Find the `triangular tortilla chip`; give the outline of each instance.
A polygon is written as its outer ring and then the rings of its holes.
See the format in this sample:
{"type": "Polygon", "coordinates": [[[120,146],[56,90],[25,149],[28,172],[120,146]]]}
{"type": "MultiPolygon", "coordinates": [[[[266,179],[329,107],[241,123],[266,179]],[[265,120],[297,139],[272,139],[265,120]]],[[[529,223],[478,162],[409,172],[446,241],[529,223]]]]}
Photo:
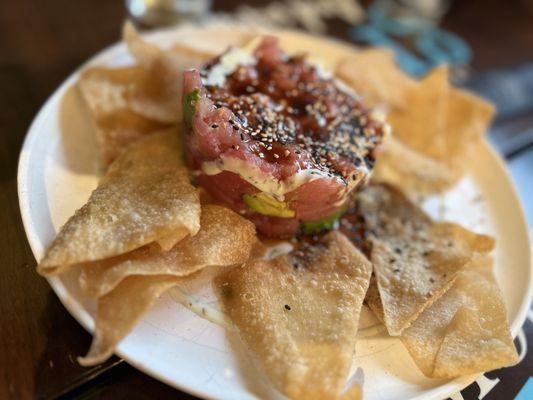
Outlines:
{"type": "Polygon", "coordinates": [[[406,99],[407,95],[412,89],[418,85],[418,82],[405,73],[396,65],[393,52],[386,49],[375,48],[361,51],[354,56],[341,61],[338,65],[336,71],[336,75],[354,89],[358,94],[364,98],[366,104],[373,106],[385,105],[402,109],[410,106],[406,99]]]}
{"type": "MultiPolygon", "coordinates": [[[[404,330],[400,338],[409,351],[416,364],[426,376],[431,376],[433,371],[436,353],[440,347],[444,333],[454,314],[461,304],[462,298],[455,290],[450,289],[443,296],[430,306],[424,310],[410,326],[404,330]]],[[[384,322],[384,316],[383,309],[376,281],[369,288],[366,300],[368,305],[380,320],[384,322]]]]}
{"type": "Polygon", "coordinates": [[[448,327],[436,358],[433,376],[439,378],[446,378],[464,375],[476,372],[485,371],[512,365],[517,362],[517,353],[510,332],[506,310],[502,294],[492,272],[491,263],[480,259],[477,264],[473,263],[471,267],[462,272],[455,283],[453,289],[461,293],[466,299],[448,327]]]}
{"type": "Polygon", "coordinates": [[[143,40],[130,23],[124,25],[124,39],[130,51],[140,65],[115,68],[92,67],[86,70],[81,74],[78,84],[81,92],[95,121],[96,134],[104,162],[109,163],[124,151],[127,146],[146,135],[181,120],[181,89],[182,73],[185,69],[199,65],[210,58],[212,54],[182,45],[176,45],[172,51],[166,51],[143,40]]]}
{"type": "Polygon", "coordinates": [[[454,185],[463,174],[472,147],[476,145],[486,131],[494,114],[494,107],[489,103],[466,91],[454,88],[449,83],[447,67],[441,66],[434,69],[420,81],[413,80],[401,71],[394,62],[393,53],[380,49],[361,51],[358,55],[340,62],[336,74],[365,98],[368,104],[382,106],[389,111],[388,119],[394,135],[401,143],[385,143],[376,166],[376,178],[381,181],[397,184],[409,191],[427,193],[441,191],[454,185]],[[401,146],[407,152],[403,155],[401,146]]]}
{"type": "Polygon", "coordinates": [[[430,307],[424,311],[414,323],[403,332],[401,339],[417,364],[426,376],[437,378],[450,378],[500,368],[514,364],[518,357],[509,330],[506,311],[502,296],[492,273],[490,257],[478,257],[461,271],[451,289],[430,307]]]}
{"type": "Polygon", "coordinates": [[[96,137],[104,162],[108,164],[125,151],[130,144],[153,132],[169,125],[149,118],[134,110],[143,110],[147,102],[157,100],[150,100],[149,95],[146,91],[146,87],[155,85],[154,81],[156,75],[151,75],[139,66],[118,68],[90,68],[82,73],[78,82],[79,89],[94,119],[96,137]]]}
{"type": "Polygon", "coordinates": [[[195,235],[200,227],[200,207],[198,192],[189,182],[187,170],[182,166],[179,133],[174,130],[167,130],[153,135],[136,144],[126,153],[115,161],[90,197],[87,203],[72,216],[62,228],[38,266],[38,272],[44,275],[53,275],[63,272],[72,265],[100,260],[126,253],[160,239],[164,245],[170,247],[176,242],[188,234],[195,235]]]}
{"type": "Polygon", "coordinates": [[[202,207],[201,220],[201,228],[195,236],[190,236],[182,240],[167,252],[161,252],[158,246],[148,246],[114,258],[84,265],[80,277],[80,286],[89,294],[94,297],[100,297],[112,290],[126,277],[132,275],[164,275],[185,276],[193,273],[208,266],[226,266],[244,263],[248,260],[252,247],[256,241],[255,228],[251,222],[227,208],[214,205],[207,205],[202,207]]]}
{"type": "Polygon", "coordinates": [[[89,366],[99,364],[111,356],[116,346],[134,327],[140,319],[153,305],[162,293],[179,283],[179,278],[171,276],[160,275],[162,276],[131,276],[124,280],[114,290],[98,300],[98,307],[93,340],[87,356],[78,358],[79,363],[84,366],[89,366]]]}
{"type": "Polygon", "coordinates": [[[429,157],[412,149],[392,135],[388,135],[384,140],[380,148],[379,155],[371,178],[372,182],[381,182],[391,184],[395,186],[400,187],[408,193],[429,194],[442,191],[452,186],[458,181],[461,176],[461,171],[456,168],[452,168],[447,164],[438,160],[429,157]]]}
{"type": "Polygon", "coordinates": [[[494,245],[494,240],[486,235],[478,235],[452,223],[441,223],[435,222],[401,193],[391,187],[383,185],[372,185],[357,194],[357,208],[364,220],[372,244],[371,259],[376,276],[381,300],[383,304],[385,324],[390,335],[397,336],[414,321],[421,312],[446,292],[453,283],[459,271],[475,254],[491,251],[494,245]]]}
{"type": "Polygon", "coordinates": [[[170,123],[181,121],[182,73],[187,69],[198,67],[216,55],[193,47],[189,47],[181,43],[177,43],[173,46],[172,51],[165,50],[143,39],[131,22],[127,21],[123,28],[123,39],[130,53],[150,77],[140,88],[144,95],[131,105],[133,110],[142,115],[153,120],[170,123]]]}
{"type": "Polygon", "coordinates": [[[384,322],[384,314],[376,279],[374,274],[372,275],[367,292],[365,296],[365,301],[368,306],[374,314],[378,319],[379,321],[384,322]]]}
{"type": "Polygon", "coordinates": [[[424,154],[433,155],[440,150],[444,143],[443,133],[446,122],[446,108],[451,88],[448,81],[448,67],[438,67],[433,70],[408,92],[405,100],[410,108],[403,110],[392,110],[388,117],[388,121],[392,128],[394,135],[415,150],[424,154]]]}
{"type": "Polygon", "coordinates": [[[458,89],[452,89],[449,96],[446,109],[446,122],[444,130],[441,135],[444,137],[444,146],[436,153],[431,155],[454,168],[463,168],[473,145],[476,145],[482,139],[491,123],[495,113],[495,108],[492,104],[473,94],[467,91],[458,89]]]}
{"type": "Polygon", "coordinates": [[[333,232],[323,237],[322,241],[304,250],[270,260],[255,260],[221,275],[216,281],[226,311],[237,326],[245,342],[257,356],[274,385],[289,398],[308,399],[338,398],[345,384],[353,357],[359,315],[371,273],[371,264],[341,233],[333,232]]]}

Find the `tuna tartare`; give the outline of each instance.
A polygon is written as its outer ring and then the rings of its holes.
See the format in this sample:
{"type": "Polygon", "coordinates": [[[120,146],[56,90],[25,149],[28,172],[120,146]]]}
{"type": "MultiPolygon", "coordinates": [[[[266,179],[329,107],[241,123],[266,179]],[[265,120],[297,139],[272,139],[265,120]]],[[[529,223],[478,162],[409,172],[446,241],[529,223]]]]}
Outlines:
{"type": "Polygon", "coordinates": [[[366,181],[374,165],[376,148],[382,140],[386,125],[349,90],[339,81],[329,76],[316,65],[306,60],[305,56],[289,56],[282,51],[274,37],[264,37],[253,50],[232,48],[206,65],[201,71],[193,70],[184,73],[184,118],[188,131],[185,139],[187,160],[196,176],[197,183],[217,199],[253,221],[262,234],[273,237],[288,237],[301,230],[312,232],[332,227],[346,206],[353,191],[366,181]]]}

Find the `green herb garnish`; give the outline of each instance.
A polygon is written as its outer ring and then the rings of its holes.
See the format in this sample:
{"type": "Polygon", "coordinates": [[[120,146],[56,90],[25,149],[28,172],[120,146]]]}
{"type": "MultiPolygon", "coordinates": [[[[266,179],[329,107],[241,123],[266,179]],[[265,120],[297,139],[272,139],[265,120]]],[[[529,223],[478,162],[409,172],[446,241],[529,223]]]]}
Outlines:
{"type": "Polygon", "coordinates": [[[196,104],[201,97],[199,89],[194,89],[185,95],[183,103],[183,113],[184,121],[190,126],[192,123],[192,118],[194,114],[196,104]]]}
{"type": "Polygon", "coordinates": [[[344,214],[345,210],[344,207],[335,213],[318,221],[306,221],[301,223],[301,229],[304,234],[316,234],[320,232],[334,229],[340,217],[344,214]]]}

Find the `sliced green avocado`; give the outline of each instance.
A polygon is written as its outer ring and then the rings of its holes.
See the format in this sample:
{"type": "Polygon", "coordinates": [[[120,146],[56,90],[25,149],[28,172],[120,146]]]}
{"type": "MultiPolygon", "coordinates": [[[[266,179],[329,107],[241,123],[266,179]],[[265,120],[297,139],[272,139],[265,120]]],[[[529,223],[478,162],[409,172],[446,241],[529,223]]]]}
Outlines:
{"type": "Polygon", "coordinates": [[[340,210],[329,216],[317,221],[303,221],[301,225],[301,229],[303,233],[308,234],[315,234],[324,231],[333,229],[340,218],[344,214],[345,210],[344,208],[340,209],[340,210]]]}
{"type": "Polygon", "coordinates": [[[252,210],[258,213],[269,216],[284,218],[291,218],[295,216],[295,210],[290,209],[289,205],[285,202],[279,201],[273,197],[267,194],[263,193],[259,193],[255,195],[249,195],[245,194],[243,197],[243,200],[248,207],[252,210]]]}
{"type": "Polygon", "coordinates": [[[184,120],[188,125],[192,125],[192,118],[194,114],[196,104],[201,97],[199,89],[194,89],[185,95],[183,102],[183,116],[184,120]]]}

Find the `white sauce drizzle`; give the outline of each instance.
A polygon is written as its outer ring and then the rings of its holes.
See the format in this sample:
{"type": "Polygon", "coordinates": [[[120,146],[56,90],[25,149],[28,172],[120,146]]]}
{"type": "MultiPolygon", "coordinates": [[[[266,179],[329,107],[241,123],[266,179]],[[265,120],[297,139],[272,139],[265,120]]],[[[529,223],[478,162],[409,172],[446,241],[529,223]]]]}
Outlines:
{"type": "MultiPolygon", "coordinates": [[[[251,166],[243,160],[233,157],[222,158],[212,162],[204,162],[201,167],[202,171],[207,175],[216,175],[224,171],[236,173],[243,179],[254,186],[262,192],[270,195],[283,202],[284,196],[304,184],[319,178],[332,178],[327,172],[314,168],[300,170],[288,179],[281,181],[263,172],[258,168],[251,166]]],[[[242,48],[230,48],[210,70],[207,77],[201,79],[204,85],[217,86],[224,86],[227,77],[241,66],[255,65],[257,61],[253,54],[256,48],[262,40],[261,36],[257,36],[242,48]]],[[[314,66],[322,79],[333,79],[333,83],[342,91],[358,99],[358,94],[341,80],[334,78],[331,72],[325,68],[326,64],[323,59],[312,55],[307,57],[306,61],[314,66]]],[[[360,179],[354,181],[350,179],[346,182],[339,177],[333,176],[343,187],[339,192],[339,200],[336,205],[342,205],[345,199],[345,195],[360,183],[360,179]]],[[[362,165],[359,170],[368,178],[370,172],[362,165]]],[[[380,114],[381,119],[385,119],[380,114]]]]}
{"type": "Polygon", "coordinates": [[[262,192],[270,195],[283,202],[285,194],[286,194],[311,181],[321,178],[336,179],[340,184],[349,189],[350,183],[346,184],[341,178],[335,176],[331,177],[328,173],[317,169],[303,169],[298,171],[288,179],[284,180],[279,180],[264,172],[258,168],[243,160],[235,157],[221,157],[220,160],[204,162],[201,167],[202,171],[207,175],[216,175],[224,171],[232,172],[239,175],[241,178],[254,186],[262,192]]]}
{"type": "Polygon", "coordinates": [[[223,86],[228,75],[230,75],[241,66],[246,66],[255,65],[257,61],[252,52],[249,48],[230,48],[225,54],[221,56],[220,61],[211,68],[207,77],[202,78],[203,85],[216,86],[223,86]]]}

